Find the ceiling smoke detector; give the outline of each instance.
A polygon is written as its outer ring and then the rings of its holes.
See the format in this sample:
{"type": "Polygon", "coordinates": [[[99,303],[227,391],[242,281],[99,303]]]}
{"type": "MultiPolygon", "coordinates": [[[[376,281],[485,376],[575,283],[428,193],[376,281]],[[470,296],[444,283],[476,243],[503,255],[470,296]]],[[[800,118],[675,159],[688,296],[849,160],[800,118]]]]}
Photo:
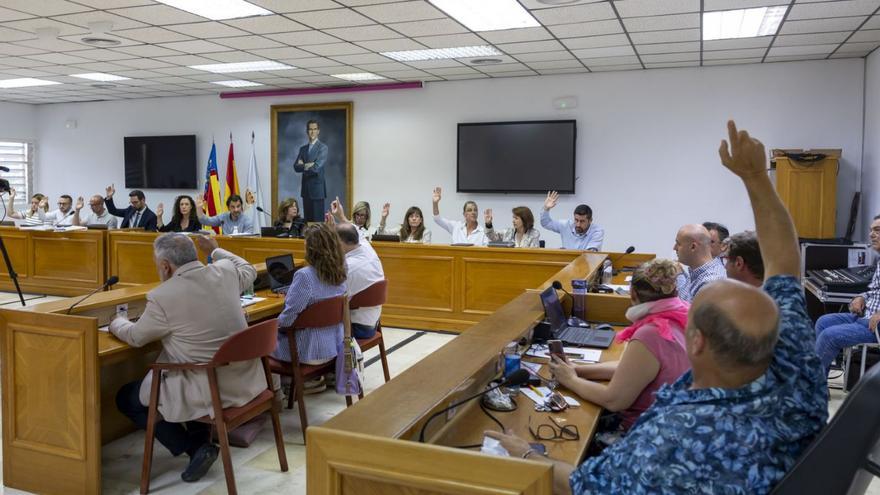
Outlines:
{"type": "Polygon", "coordinates": [[[472,65],[489,65],[502,63],[502,60],[497,58],[477,58],[469,60],[472,65]]]}
{"type": "Polygon", "coordinates": [[[104,48],[117,46],[121,44],[121,41],[116,39],[103,37],[89,36],[81,38],[81,42],[92,46],[104,48]]]}

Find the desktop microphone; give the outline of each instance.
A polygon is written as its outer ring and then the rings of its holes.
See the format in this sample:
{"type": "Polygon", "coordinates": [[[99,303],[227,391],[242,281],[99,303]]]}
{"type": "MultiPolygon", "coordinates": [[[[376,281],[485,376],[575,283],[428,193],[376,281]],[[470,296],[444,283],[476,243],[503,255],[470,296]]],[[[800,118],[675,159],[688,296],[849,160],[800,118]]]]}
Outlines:
{"type": "Polygon", "coordinates": [[[564,289],[563,285],[557,280],[554,280],[551,284],[553,288],[557,290],[561,290],[570,298],[574,301],[573,295],[564,289]]]}
{"type": "Polygon", "coordinates": [[[7,172],[11,171],[10,170],[9,168],[4,166],[0,166],[0,171],[7,172]]]}
{"type": "MultiPolygon", "coordinates": [[[[635,250],[634,246],[629,246],[625,251],[625,252],[620,254],[611,260],[612,264],[612,268],[614,263],[614,262],[618,261],[623,258],[627,255],[633,253],[635,250]]],[[[613,270],[613,275],[617,275],[618,274],[620,270],[613,270]]]]}
{"type": "Polygon", "coordinates": [[[270,217],[270,218],[272,217],[270,213],[266,212],[262,207],[257,206],[256,209],[258,211],[270,217]]]}
{"type": "Polygon", "coordinates": [[[458,402],[454,403],[430,416],[421,428],[419,436],[419,442],[424,443],[425,430],[432,420],[444,413],[467,402],[484,395],[498,388],[506,386],[519,386],[528,382],[530,375],[527,370],[521,368],[512,373],[511,375],[499,384],[489,388],[472,396],[458,402]]]}
{"type": "Polygon", "coordinates": [[[72,309],[83,301],[97,292],[115,284],[119,282],[119,278],[115,275],[108,278],[103,285],[96,289],[92,291],[77,301],[72,305],[68,309],[66,313],[69,315],[72,309]]]}

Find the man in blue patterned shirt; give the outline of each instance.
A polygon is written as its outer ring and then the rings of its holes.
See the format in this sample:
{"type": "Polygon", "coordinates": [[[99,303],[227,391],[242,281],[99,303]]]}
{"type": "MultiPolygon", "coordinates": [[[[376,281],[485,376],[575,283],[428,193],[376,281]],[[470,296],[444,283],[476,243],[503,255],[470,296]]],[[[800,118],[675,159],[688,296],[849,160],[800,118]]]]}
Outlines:
{"type": "Polygon", "coordinates": [[[799,280],[799,254],[794,226],[766,173],[764,146],[729,121],[730,149],[725,141],[719,150],[723,164],[743,180],[752,204],[765,270],[764,291],[735,280],[722,280],[707,286],[698,294],[691,306],[686,334],[687,352],[693,368],[673,384],[659,389],[654,405],[646,411],[625,437],[577,468],[535,455],[525,441],[510,435],[486,433],[500,440],[511,455],[554,463],[554,485],[556,493],[635,494],[659,493],[760,494],[769,492],[817,435],[827,419],[827,390],[820,363],[812,349],[815,339],[799,280]]]}
{"type": "Polygon", "coordinates": [[[699,291],[708,283],[726,278],[726,270],[720,259],[712,255],[711,246],[711,237],[708,230],[702,225],[696,224],[682,226],[677,234],[673,248],[677,255],[679,262],[689,267],[688,273],[679,275],[676,281],[680,298],[685,301],[691,302],[699,291]]]}

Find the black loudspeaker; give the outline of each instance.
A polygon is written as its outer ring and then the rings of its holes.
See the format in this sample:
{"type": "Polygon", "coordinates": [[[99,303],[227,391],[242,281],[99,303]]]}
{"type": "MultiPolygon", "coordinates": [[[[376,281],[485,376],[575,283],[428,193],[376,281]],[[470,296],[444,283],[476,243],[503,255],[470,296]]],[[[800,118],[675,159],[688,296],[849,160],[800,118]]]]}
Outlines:
{"type": "Polygon", "coordinates": [[[541,344],[552,338],[551,325],[547,322],[540,322],[534,327],[532,337],[532,343],[536,343],[541,344]]]}

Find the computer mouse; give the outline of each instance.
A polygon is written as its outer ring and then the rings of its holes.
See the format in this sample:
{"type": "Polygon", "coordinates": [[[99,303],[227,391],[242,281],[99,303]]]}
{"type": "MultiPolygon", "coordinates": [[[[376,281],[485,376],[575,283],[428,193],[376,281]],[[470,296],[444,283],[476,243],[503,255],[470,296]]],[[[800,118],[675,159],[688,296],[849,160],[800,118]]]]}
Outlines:
{"type": "Polygon", "coordinates": [[[581,327],[589,327],[589,324],[579,318],[575,317],[570,317],[566,322],[568,326],[581,327]]]}
{"type": "Polygon", "coordinates": [[[598,330],[613,330],[613,328],[610,324],[604,323],[603,324],[599,324],[596,328],[598,330]]]}

